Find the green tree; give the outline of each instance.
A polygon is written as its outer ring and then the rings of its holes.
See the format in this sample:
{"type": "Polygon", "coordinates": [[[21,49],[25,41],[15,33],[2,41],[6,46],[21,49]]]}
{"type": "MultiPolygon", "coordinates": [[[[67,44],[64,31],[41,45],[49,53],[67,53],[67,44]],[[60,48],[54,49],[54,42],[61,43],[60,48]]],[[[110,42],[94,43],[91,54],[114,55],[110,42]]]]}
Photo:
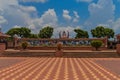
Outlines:
{"type": "Polygon", "coordinates": [[[21,43],[22,50],[23,48],[25,50],[28,46],[28,42],[25,41],[21,43]]]}
{"type": "Polygon", "coordinates": [[[89,37],[88,32],[81,29],[74,29],[74,32],[76,32],[76,34],[75,38],[88,38],[89,37]]]}
{"type": "Polygon", "coordinates": [[[30,29],[25,27],[21,27],[20,30],[20,37],[29,38],[31,34],[31,30],[30,29]]]}
{"type": "Polygon", "coordinates": [[[29,38],[38,38],[38,34],[31,34],[29,38]]]}
{"type": "Polygon", "coordinates": [[[106,37],[107,36],[109,38],[113,38],[114,37],[114,33],[113,29],[102,27],[104,26],[97,26],[96,28],[91,30],[91,33],[93,37],[101,38],[102,37],[106,37]]]}
{"type": "Polygon", "coordinates": [[[113,38],[115,33],[114,34],[114,30],[109,28],[105,28],[105,32],[104,30],[105,34],[105,36],[107,36],[109,38],[113,38]]]}
{"type": "Polygon", "coordinates": [[[8,30],[6,34],[8,34],[12,36],[12,38],[15,34],[21,37],[27,38],[30,37],[31,33],[31,30],[30,29],[25,27],[20,27],[22,28],[13,28],[9,30],[8,30]]]}
{"type": "Polygon", "coordinates": [[[6,34],[11,35],[13,38],[14,34],[19,35],[20,31],[19,32],[19,28],[13,28],[9,30],[8,30],[6,34]]]}
{"type": "Polygon", "coordinates": [[[91,42],[91,46],[95,48],[97,51],[99,47],[100,48],[102,46],[103,42],[99,40],[94,40],[91,42]]]}
{"type": "Polygon", "coordinates": [[[48,26],[40,30],[38,36],[41,38],[51,38],[53,34],[53,30],[54,30],[52,27],[48,26]]]}

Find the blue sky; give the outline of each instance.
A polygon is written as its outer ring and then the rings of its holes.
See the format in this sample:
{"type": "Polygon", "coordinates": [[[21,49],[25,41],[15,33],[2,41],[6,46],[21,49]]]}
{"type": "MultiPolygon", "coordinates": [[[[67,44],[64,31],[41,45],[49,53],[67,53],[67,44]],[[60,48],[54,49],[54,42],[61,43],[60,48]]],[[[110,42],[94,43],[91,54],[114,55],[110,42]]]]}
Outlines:
{"type": "Polygon", "coordinates": [[[70,36],[74,38],[75,34],[73,30],[76,28],[80,28],[89,31],[97,26],[101,25],[107,27],[114,29],[116,34],[119,33],[120,33],[120,0],[0,0],[0,27],[1,27],[3,32],[5,32],[11,28],[16,27],[20,27],[24,26],[27,27],[31,29],[33,33],[38,33],[40,29],[46,26],[50,26],[54,27],[54,37],[57,37],[58,33],[63,30],[68,31],[70,32],[70,36]]]}

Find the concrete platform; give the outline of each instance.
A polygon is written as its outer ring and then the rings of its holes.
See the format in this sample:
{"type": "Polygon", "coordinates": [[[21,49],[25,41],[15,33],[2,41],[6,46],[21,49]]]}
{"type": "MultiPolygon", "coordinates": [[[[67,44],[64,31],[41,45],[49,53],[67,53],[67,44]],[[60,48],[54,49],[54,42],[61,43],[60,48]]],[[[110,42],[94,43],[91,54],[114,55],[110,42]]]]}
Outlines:
{"type": "MultiPolygon", "coordinates": [[[[76,57],[80,57],[83,58],[81,57],[85,58],[83,57],[90,58],[106,58],[104,57],[109,58],[119,58],[120,57],[116,52],[116,50],[105,50],[99,51],[85,50],[63,50],[64,54],[64,57],[69,57],[67,56],[72,57],[72,56],[76,57]]],[[[10,56],[15,57],[35,57],[46,56],[53,57],[55,52],[55,50],[21,50],[7,49],[9,50],[5,50],[0,56],[3,56],[10,57],[8,56],[12,57],[10,56]]]]}

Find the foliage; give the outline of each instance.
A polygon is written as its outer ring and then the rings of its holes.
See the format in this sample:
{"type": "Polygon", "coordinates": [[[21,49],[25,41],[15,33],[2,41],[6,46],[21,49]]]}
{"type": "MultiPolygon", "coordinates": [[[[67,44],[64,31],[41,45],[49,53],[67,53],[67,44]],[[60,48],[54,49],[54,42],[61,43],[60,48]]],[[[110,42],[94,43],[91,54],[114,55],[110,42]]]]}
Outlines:
{"type": "Polygon", "coordinates": [[[61,50],[62,49],[62,45],[64,45],[60,42],[58,42],[57,45],[57,50],[61,50]]]}
{"type": "Polygon", "coordinates": [[[13,38],[14,34],[19,35],[20,33],[20,28],[13,28],[9,30],[8,30],[6,34],[11,35],[13,38]]]}
{"type": "Polygon", "coordinates": [[[30,37],[31,31],[30,29],[25,27],[20,27],[22,28],[13,28],[9,30],[6,34],[11,35],[13,37],[15,34],[19,36],[19,37],[23,37],[26,38],[30,37]]]}
{"type": "Polygon", "coordinates": [[[105,32],[104,30],[105,34],[105,36],[107,36],[109,38],[113,38],[115,33],[114,33],[113,29],[107,28],[105,28],[105,32]]]}
{"type": "Polygon", "coordinates": [[[97,51],[99,47],[100,48],[102,45],[103,44],[102,41],[98,40],[93,40],[91,43],[91,45],[93,48],[94,46],[97,51]]]}
{"type": "Polygon", "coordinates": [[[20,37],[23,37],[28,38],[30,36],[31,32],[31,30],[30,29],[25,27],[21,27],[20,29],[21,33],[20,31],[20,37]]]}
{"type": "Polygon", "coordinates": [[[109,38],[113,38],[114,37],[114,33],[113,29],[107,28],[102,27],[104,26],[97,26],[96,28],[91,30],[91,33],[93,37],[101,38],[102,37],[106,37],[107,36],[109,38]]]}
{"type": "Polygon", "coordinates": [[[25,41],[21,43],[21,45],[22,49],[26,49],[28,45],[29,44],[25,41]]]}
{"type": "Polygon", "coordinates": [[[74,29],[74,33],[75,31],[77,33],[75,38],[88,38],[89,37],[88,32],[81,29],[74,29]]]}
{"type": "Polygon", "coordinates": [[[38,35],[36,34],[30,34],[30,37],[28,38],[38,38],[38,35]]]}
{"type": "Polygon", "coordinates": [[[53,28],[49,26],[48,26],[44,28],[39,31],[39,37],[42,38],[51,38],[53,34],[53,28]]]}

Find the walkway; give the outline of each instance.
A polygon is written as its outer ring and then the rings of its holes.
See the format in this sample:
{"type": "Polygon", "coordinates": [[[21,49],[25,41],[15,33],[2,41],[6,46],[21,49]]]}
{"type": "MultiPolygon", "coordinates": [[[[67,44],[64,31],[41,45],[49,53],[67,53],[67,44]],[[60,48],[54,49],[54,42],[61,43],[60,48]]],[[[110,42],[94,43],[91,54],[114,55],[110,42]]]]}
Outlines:
{"type": "Polygon", "coordinates": [[[120,80],[120,73],[116,71],[120,71],[120,69],[115,67],[120,66],[120,59],[118,58],[69,58],[65,57],[61,58],[57,57],[39,57],[35,58],[31,57],[25,58],[27,57],[8,57],[10,58],[4,57],[0,57],[0,61],[3,61],[5,62],[3,63],[0,62],[0,65],[4,65],[2,66],[0,66],[0,80],[120,80]],[[5,64],[9,64],[6,62],[10,61],[11,59],[11,64],[7,65],[5,64]],[[108,62],[110,62],[115,62],[112,64],[108,62]],[[105,60],[107,62],[104,64],[105,60]],[[117,64],[115,63],[118,62],[117,64]],[[105,66],[108,65],[110,66],[105,66]],[[115,70],[116,69],[118,70],[115,70]]]}

